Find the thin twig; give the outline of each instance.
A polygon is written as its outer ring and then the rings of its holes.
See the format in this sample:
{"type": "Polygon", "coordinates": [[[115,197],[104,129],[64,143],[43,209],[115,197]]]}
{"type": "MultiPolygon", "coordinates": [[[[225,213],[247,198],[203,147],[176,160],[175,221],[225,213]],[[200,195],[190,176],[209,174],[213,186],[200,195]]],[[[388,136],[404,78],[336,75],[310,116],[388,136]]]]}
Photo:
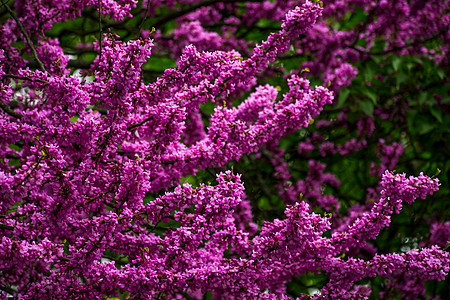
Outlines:
{"type": "Polygon", "coordinates": [[[46,72],[46,70],[44,64],[39,59],[36,50],[33,45],[30,38],[26,32],[25,29],[20,21],[15,15],[14,13],[8,5],[2,0],[1,1],[1,2],[6,8],[12,17],[16,22],[19,27],[20,30],[24,36],[33,54],[33,55],[37,62],[41,71],[46,72]]]}
{"type": "Polygon", "coordinates": [[[29,172],[21,182],[15,185],[12,189],[13,190],[15,190],[25,182],[38,167],[44,156],[40,156],[38,160],[34,165],[33,169],[29,172]]]}
{"type": "MultiPolygon", "coordinates": [[[[97,169],[98,163],[102,154],[105,150],[107,146],[107,144],[113,133],[113,128],[111,127],[109,132],[106,136],[104,141],[100,146],[101,148],[97,155],[95,159],[95,169],[97,169]]],[[[114,115],[112,123],[114,123],[116,118],[116,115],[114,115]]]]}
{"type": "Polygon", "coordinates": [[[138,123],[134,124],[131,125],[127,127],[127,130],[130,131],[135,128],[140,126],[149,121],[153,119],[153,116],[151,116],[138,123]]]}
{"type": "Polygon", "coordinates": [[[139,26],[139,37],[141,37],[142,30],[143,26],[146,21],[148,17],[149,11],[151,0],[148,0],[146,9],[145,14],[145,15],[139,26]]]}
{"type": "Polygon", "coordinates": [[[19,76],[12,74],[4,74],[3,77],[16,79],[21,80],[25,80],[37,82],[44,83],[48,83],[48,81],[37,78],[33,78],[26,76],[19,76]]]}
{"type": "Polygon", "coordinates": [[[99,51],[100,49],[99,57],[99,63],[100,63],[102,55],[102,38],[103,34],[102,30],[101,13],[101,0],[98,0],[98,23],[100,35],[99,38],[99,51]]]}

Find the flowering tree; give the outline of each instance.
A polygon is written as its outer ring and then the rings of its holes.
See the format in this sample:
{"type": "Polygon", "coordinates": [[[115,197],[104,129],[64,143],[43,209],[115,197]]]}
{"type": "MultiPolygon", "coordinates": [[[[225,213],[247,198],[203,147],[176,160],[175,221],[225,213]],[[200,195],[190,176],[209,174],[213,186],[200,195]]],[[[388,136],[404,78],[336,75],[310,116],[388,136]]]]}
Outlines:
{"type": "Polygon", "coordinates": [[[101,299],[115,297],[130,299],[335,299],[399,298],[411,299],[448,297],[450,255],[446,249],[450,238],[450,206],[448,202],[450,103],[449,89],[450,12],[447,0],[415,1],[261,1],[216,0],[164,1],[109,0],[1,1],[0,68],[0,296],[24,299],[101,299]]]}

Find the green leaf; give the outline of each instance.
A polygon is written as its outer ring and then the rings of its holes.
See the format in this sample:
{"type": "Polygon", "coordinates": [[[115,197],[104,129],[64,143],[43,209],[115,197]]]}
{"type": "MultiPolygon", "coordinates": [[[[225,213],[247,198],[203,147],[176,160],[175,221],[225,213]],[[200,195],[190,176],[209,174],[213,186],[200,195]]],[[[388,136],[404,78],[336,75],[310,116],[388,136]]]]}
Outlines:
{"type": "Polygon", "coordinates": [[[374,77],[377,72],[377,68],[378,66],[373,62],[369,62],[363,70],[362,73],[363,71],[364,80],[367,81],[371,82],[372,81],[374,77]]]}
{"type": "Polygon", "coordinates": [[[374,106],[372,102],[370,101],[363,101],[361,102],[360,103],[360,107],[363,112],[372,117],[373,117],[374,106]]]}
{"type": "Polygon", "coordinates": [[[408,128],[410,132],[410,133],[414,135],[416,131],[414,125],[414,121],[418,112],[417,110],[413,109],[407,111],[407,118],[408,128]]]}
{"type": "Polygon", "coordinates": [[[396,76],[396,85],[398,90],[400,86],[401,85],[406,82],[408,81],[408,76],[406,74],[402,73],[401,73],[396,76]]]}
{"type": "Polygon", "coordinates": [[[210,292],[205,293],[203,297],[203,300],[211,300],[213,299],[212,294],[212,292],[208,291],[210,292]]]}
{"type": "Polygon", "coordinates": [[[368,16],[364,9],[360,7],[356,7],[353,13],[348,12],[343,20],[346,22],[342,25],[344,29],[349,29],[353,28],[357,25],[356,24],[364,22],[367,18],[368,16]]]}
{"type": "Polygon", "coordinates": [[[342,89],[339,93],[338,99],[338,103],[337,107],[339,108],[343,106],[346,100],[350,93],[350,90],[348,89],[342,89]]]}
{"type": "Polygon", "coordinates": [[[372,103],[376,104],[377,102],[377,95],[375,91],[372,87],[368,87],[364,90],[364,94],[372,101],[372,103]]]}
{"type": "Polygon", "coordinates": [[[419,104],[421,105],[426,102],[426,101],[428,98],[428,93],[426,92],[421,92],[419,95],[419,104]]]}
{"type": "Polygon", "coordinates": [[[443,80],[445,78],[445,74],[444,70],[440,69],[438,69],[437,68],[436,73],[441,80],[443,80]]]}
{"type": "Polygon", "coordinates": [[[401,66],[402,60],[398,57],[393,57],[392,62],[392,66],[393,64],[394,71],[398,71],[400,64],[401,66]]]}
{"type": "Polygon", "coordinates": [[[8,163],[9,168],[10,167],[15,166],[19,166],[21,165],[20,160],[20,159],[11,158],[8,163]]]}
{"type": "Polygon", "coordinates": [[[9,148],[19,152],[22,151],[22,148],[14,144],[9,144],[8,146],[9,148]]]}
{"type": "Polygon", "coordinates": [[[372,55],[371,58],[375,63],[379,65],[383,61],[383,57],[378,55],[372,55]]]}
{"type": "Polygon", "coordinates": [[[430,110],[431,114],[441,123],[442,123],[442,111],[437,105],[433,105],[430,110]]]}
{"type": "Polygon", "coordinates": [[[69,119],[72,123],[78,122],[77,121],[79,117],[78,115],[75,115],[69,119]]]}
{"type": "Polygon", "coordinates": [[[258,204],[257,204],[259,209],[264,210],[270,210],[272,208],[272,204],[271,206],[269,199],[265,197],[263,197],[259,200],[258,204]]]}
{"type": "Polygon", "coordinates": [[[419,135],[423,135],[428,133],[434,129],[436,123],[428,118],[424,116],[419,116],[416,121],[417,126],[419,135]]]}

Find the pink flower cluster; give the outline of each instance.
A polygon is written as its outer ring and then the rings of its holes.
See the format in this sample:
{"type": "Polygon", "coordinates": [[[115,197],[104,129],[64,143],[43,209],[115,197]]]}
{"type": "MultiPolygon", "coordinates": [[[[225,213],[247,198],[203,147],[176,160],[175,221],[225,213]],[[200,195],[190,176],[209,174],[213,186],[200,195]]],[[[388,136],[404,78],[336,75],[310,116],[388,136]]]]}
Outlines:
{"type": "MultiPolygon", "coordinates": [[[[181,17],[171,36],[180,40],[160,41],[161,34],[125,41],[111,32],[103,34],[92,44],[97,56],[84,77],[67,68],[70,61],[58,40],[45,36],[54,24],[81,16],[84,8],[117,21],[125,20],[138,3],[134,0],[66,1],[15,1],[14,7],[2,3],[11,15],[0,32],[0,297],[27,299],[101,299],[118,296],[139,299],[199,299],[209,292],[217,299],[287,299],[286,283],[303,274],[322,272],[329,280],[313,295],[302,294],[301,299],[367,299],[372,290],[360,281],[379,276],[408,299],[425,295],[424,281],[444,280],[449,271],[450,254],[442,249],[449,224],[434,224],[431,233],[432,246],[401,253],[373,254],[365,260],[351,251],[366,247],[404,206],[438,190],[439,181],[422,174],[416,177],[391,172],[403,150],[401,144],[380,142],[379,155],[381,162],[373,171],[382,178],[371,208],[351,207],[346,218],[338,213],[341,205],[337,196],[323,192],[326,186],[337,190],[342,182],[318,160],[309,159],[306,179],[292,181],[289,166],[283,160],[284,150],[277,148],[281,139],[310,125],[326,105],[333,104],[334,92],[349,85],[357,70],[346,60],[359,59],[370,47],[362,50],[344,42],[344,36],[323,29],[320,18],[360,4],[367,10],[373,1],[335,1],[328,11],[317,1],[280,1],[278,8],[270,1],[245,4],[249,12],[260,9],[257,15],[248,14],[248,20],[226,19],[222,27],[229,34],[244,22],[269,17],[274,9],[274,19],[281,22],[281,28],[257,44],[206,30],[203,26],[222,10],[236,11],[244,8],[231,1],[193,10],[181,17]],[[283,217],[264,221],[260,227],[252,217],[252,204],[240,175],[226,169],[229,164],[261,151],[269,151],[278,190],[286,206],[283,217]],[[276,59],[292,48],[320,52],[322,47],[331,47],[331,64],[323,53],[316,53],[317,61],[305,63],[312,71],[333,82],[333,87],[315,86],[298,72],[285,74],[285,88],[258,84],[261,73],[270,71],[276,59]],[[167,68],[153,83],[144,82],[142,68],[155,51],[160,54],[173,46],[171,56],[177,58],[177,68],[167,68]],[[212,168],[223,170],[215,175],[215,182],[196,186],[181,183],[182,178],[212,168]],[[206,103],[215,105],[211,115],[205,116],[200,107],[206,103]],[[343,219],[335,222],[330,213],[320,214],[314,208],[332,212],[343,219]],[[244,100],[234,106],[232,101],[240,97],[244,100]],[[23,48],[19,50],[16,43],[23,40],[23,48]],[[330,46],[338,42],[340,51],[330,46]]],[[[366,141],[374,132],[373,119],[358,119],[358,138],[335,145],[316,133],[298,147],[306,157],[317,148],[321,156],[353,154],[366,147],[366,141]]],[[[389,39],[393,25],[384,27],[377,21],[365,32],[368,42],[380,31],[389,39]]],[[[140,13],[152,16],[159,6],[175,7],[177,1],[157,1],[140,13]]],[[[414,11],[415,20],[429,20],[428,10],[435,11],[436,1],[431,1],[422,12],[414,11]]],[[[432,31],[419,28],[429,34],[441,30],[442,22],[434,14],[432,31]]],[[[403,46],[407,36],[399,36],[386,46],[393,47],[403,46]]],[[[197,1],[179,1],[194,8],[197,1]]],[[[391,14],[408,6],[405,0],[391,14]]],[[[346,123],[344,114],[335,121],[346,123]]],[[[382,1],[384,10],[392,5],[382,1]]],[[[327,127],[333,122],[316,124],[327,127]]]]}

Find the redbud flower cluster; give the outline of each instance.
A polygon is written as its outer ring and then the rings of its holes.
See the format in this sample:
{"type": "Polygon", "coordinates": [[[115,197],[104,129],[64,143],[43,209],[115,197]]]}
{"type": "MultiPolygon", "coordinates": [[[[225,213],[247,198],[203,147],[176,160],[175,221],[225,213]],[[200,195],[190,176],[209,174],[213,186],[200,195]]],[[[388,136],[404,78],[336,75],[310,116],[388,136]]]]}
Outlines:
{"type": "MultiPolygon", "coordinates": [[[[306,178],[292,182],[291,166],[284,161],[285,150],[278,147],[283,138],[308,127],[327,105],[333,104],[337,91],[350,84],[358,72],[350,63],[362,58],[367,50],[344,42],[346,36],[324,30],[322,16],[338,15],[357,2],[367,10],[373,1],[335,1],[326,9],[317,1],[281,1],[277,7],[270,1],[246,4],[247,20],[229,16],[222,25],[229,38],[204,27],[222,11],[236,12],[240,9],[233,0],[197,8],[198,1],[143,1],[142,24],[136,39],[127,39],[105,29],[134,15],[138,0],[67,1],[39,2],[25,0],[2,4],[11,16],[1,27],[0,36],[0,298],[41,299],[101,299],[112,297],[143,299],[200,299],[209,294],[215,299],[288,299],[286,284],[304,274],[321,273],[328,278],[320,289],[310,294],[302,292],[299,299],[368,299],[372,288],[360,282],[377,277],[386,280],[388,286],[408,298],[425,295],[424,281],[444,280],[449,271],[450,254],[443,250],[448,224],[436,222],[432,226],[430,245],[400,253],[371,253],[370,257],[353,254],[362,249],[374,250],[370,244],[404,207],[439,190],[439,180],[422,174],[416,177],[392,171],[403,151],[402,144],[379,140],[378,156],[381,163],[372,165],[372,175],[381,177],[370,207],[354,206],[343,216],[339,199],[325,188],[339,189],[341,181],[318,160],[308,158],[306,178]],[[265,153],[274,167],[275,186],[284,206],[282,215],[259,223],[255,220],[251,192],[245,185],[246,173],[228,169],[230,164],[265,153]],[[70,67],[71,58],[51,31],[57,23],[76,19],[84,14],[95,14],[105,27],[91,48],[96,54],[86,71],[79,73],[70,67]],[[316,85],[304,77],[301,70],[283,74],[284,87],[258,83],[264,75],[273,73],[276,59],[290,51],[293,46],[301,54],[314,52],[318,60],[303,65],[334,85],[316,85]],[[152,34],[142,28],[147,17],[155,15],[161,6],[173,7],[181,3],[195,8],[180,16],[169,41],[159,28],[152,34]],[[271,17],[282,25],[257,44],[234,37],[233,30],[244,23],[271,17]],[[144,81],[144,64],[165,52],[176,59],[176,68],[166,68],[153,82],[144,81]],[[186,177],[199,175],[203,170],[217,170],[214,183],[182,184],[186,177]],[[328,60],[319,48],[341,43],[328,60]],[[206,116],[201,107],[212,104],[212,112],[206,116]]],[[[344,156],[364,149],[374,130],[373,120],[361,118],[358,122],[358,137],[337,145],[316,133],[298,146],[298,152],[307,158],[316,148],[322,157],[338,154],[344,156]]],[[[362,36],[370,43],[373,35],[390,34],[390,26],[383,27],[377,19],[362,36]]],[[[401,36],[387,43],[387,47],[403,45],[407,37],[401,36]]],[[[411,13],[417,19],[430,17],[416,11],[411,13]]],[[[442,22],[435,19],[435,30],[441,30],[442,22]]],[[[408,28],[418,36],[418,29],[411,23],[408,28]]],[[[397,10],[410,6],[403,0],[397,10]]],[[[332,122],[323,121],[318,126],[328,127],[332,122]]],[[[345,114],[334,121],[345,123],[345,114]]]]}

